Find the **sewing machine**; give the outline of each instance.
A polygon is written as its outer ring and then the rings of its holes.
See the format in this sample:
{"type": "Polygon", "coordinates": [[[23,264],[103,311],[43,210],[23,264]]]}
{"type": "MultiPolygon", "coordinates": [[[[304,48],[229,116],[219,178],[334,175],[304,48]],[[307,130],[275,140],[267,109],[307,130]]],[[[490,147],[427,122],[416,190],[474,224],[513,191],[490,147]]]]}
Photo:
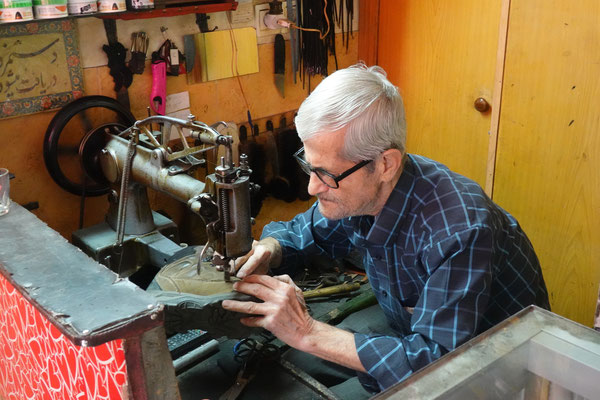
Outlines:
{"type": "MultiPolygon", "coordinates": [[[[190,115],[187,120],[163,116],[153,116],[140,120],[125,128],[125,122],[112,122],[88,129],[80,143],[78,154],[82,168],[91,180],[107,186],[109,208],[104,223],[75,231],[71,241],[87,254],[123,277],[130,276],[144,266],[151,265],[158,268],[189,254],[194,250],[178,243],[177,226],[166,217],[151,210],[147,193],[148,187],[166,194],[186,204],[191,211],[202,217],[206,225],[208,242],[202,249],[214,248],[213,264],[222,266],[225,281],[230,279],[229,261],[248,252],[252,247],[250,204],[250,192],[254,186],[249,181],[250,170],[244,154],[240,158],[240,165],[236,166],[232,157],[232,137],[220,133],[217,129],[223,122],[210,126],[190,115]],[[210,150],[218,150],[222,154],[213,174],[207,175],[204,182],[190,175],[207,161],[200,156],[210,150]]],[[[46,136],[44,157],[49,170],[55,180],[70,192],[77,192],[79,188],[68,187],[61,178],[62,170],[52,163],[62,126],[54,126],[54,118],[46,136]]],[[[59,112],[65,114],[57,120],[69,120],[85,111],[90,104],[98,104],[83,97],[59,112]]],[[[103,108],[114,108],[121,120],[128,120],[129,114],[108,98],[100,98],[103,108]]]]}

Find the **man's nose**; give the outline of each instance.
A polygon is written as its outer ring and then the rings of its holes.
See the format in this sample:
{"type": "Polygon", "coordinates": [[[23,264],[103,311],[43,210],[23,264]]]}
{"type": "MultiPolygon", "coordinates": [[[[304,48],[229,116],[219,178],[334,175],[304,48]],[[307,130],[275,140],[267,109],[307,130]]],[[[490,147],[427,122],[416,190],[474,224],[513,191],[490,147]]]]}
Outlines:
{"type": "Polygon", "coordinates": [[[314,172],[311,172],[308,187],[308,192],[311,196],[315,196],[321,193],[325,192],[330,188],[322,182],[314,172]]]}

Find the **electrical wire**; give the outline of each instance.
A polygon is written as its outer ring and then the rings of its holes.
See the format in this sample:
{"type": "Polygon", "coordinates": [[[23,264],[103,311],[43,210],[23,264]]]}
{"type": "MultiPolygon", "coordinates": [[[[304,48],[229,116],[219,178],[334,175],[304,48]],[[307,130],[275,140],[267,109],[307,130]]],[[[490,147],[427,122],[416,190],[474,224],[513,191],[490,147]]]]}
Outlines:
{"type": "Polygon", "coordinates": [[[253,129],[253,124],[251,118],[250,106],[245,93],[242,86],[239,72],[237,66],[237,44],[231,23],[228,19],[230,38],[232,45],[232,66],[231,64],[232,75],[235,75],[236,79],[246,107],[249,124],[252,132],[253,129]],[[235,66],[235,73],[233,70],[235,66]]]}
{"type": "Polygon", "coordinates": [[[279,21],[286,21],[279,24],[283,26],[283,27],[296,29],[298,30],[310,32],[318,32],[320,40],[324,40],[330,32],[330,21],[327,15],[327,0],[324,0],[323,14],[327,23],[327,28],[325,33],[318,29],[308,28],[304,28],[297,25],[293,22],[288,20],[281,20],[279,21]]]}

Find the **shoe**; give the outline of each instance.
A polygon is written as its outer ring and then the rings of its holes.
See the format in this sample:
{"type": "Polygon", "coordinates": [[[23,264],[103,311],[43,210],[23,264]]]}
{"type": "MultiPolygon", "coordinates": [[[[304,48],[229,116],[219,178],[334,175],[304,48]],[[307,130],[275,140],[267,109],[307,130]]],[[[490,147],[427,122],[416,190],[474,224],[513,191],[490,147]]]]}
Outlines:
{"type": "Polygon", "coordinates": [[[205,296],[231,292],[233,283],[238,278],[232,277],[230,282],[224,281],[224,272],[218,270],[208,262],[204,261],[201,264],[201,271],[198,275],[197,264],[198,256],[195,254],[191,254],[180,259],[165,266],[159,271],[154,280],[157,283],[161,290],[195,294],[205,296]]]}
{"type": "Polygon", "coordinates": [[[232,300],[261,302],[258,298],[237,292],[222,293],[208,296],[202,296],[193,294],[165,291],[152,290],[147,292],[153,295],[158,301],[164,305],[165,317],[165,328],[168,335],[184,332],[194,329],[199,329],[205,331],[214,338],[226,337],[238,339],[263,332],[263,328],[249,327],[241,323],[239,319],[249,315],[226,310],[222,306],[222,301],[228,299],[232,300]]]}

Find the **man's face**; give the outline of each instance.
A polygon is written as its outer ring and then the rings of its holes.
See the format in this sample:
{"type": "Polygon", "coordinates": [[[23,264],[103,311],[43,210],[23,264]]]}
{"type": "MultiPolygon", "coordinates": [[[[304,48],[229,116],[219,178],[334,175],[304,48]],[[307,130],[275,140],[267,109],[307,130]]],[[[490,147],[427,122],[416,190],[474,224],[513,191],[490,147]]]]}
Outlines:
{"type": "MultiPolygon", "coordinates": [[[[308,188],[308,192],[319,199],[319,210],[324,217],[335,220],[357,215],[376,215],[379,211],[378,206],[380,202],[378,195],[381,188],[381,181],[377,169],[372,173],[368,167],[364,167],[348,176],[339,182],[339,188],[333,189],[324,184],[315,174],[311,173],[308,188]]],[[[332,133],[326,133],[307,140],[304,143],[306,161],[315,168],[322,168],[337,176],[353,166],[357,163],[340,158],[345,134],[345,130],[332,133]]]]}

